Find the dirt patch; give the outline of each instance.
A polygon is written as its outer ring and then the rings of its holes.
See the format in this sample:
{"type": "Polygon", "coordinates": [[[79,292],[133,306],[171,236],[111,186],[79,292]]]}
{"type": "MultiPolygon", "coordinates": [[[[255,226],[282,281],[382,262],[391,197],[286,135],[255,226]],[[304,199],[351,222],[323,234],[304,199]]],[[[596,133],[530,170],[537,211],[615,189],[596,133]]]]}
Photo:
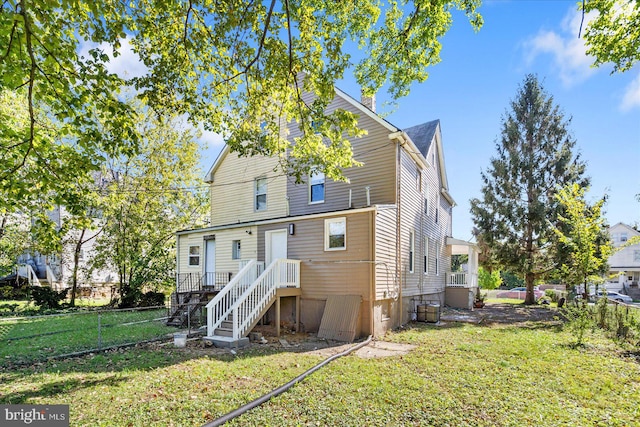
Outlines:
{"type": "Polygon", "coordinates": [[[548,306],[538,305],[527,306],[520,304],[506,304],[496,303],[494,304],[487,304],[482,308],[478,308],[471,311],[459,309],[445,308],[441,315],[441,322],[463,322],[481,324],[521,324],[533,322],[559,322],[561,316],[557,310],[548,306]]]}

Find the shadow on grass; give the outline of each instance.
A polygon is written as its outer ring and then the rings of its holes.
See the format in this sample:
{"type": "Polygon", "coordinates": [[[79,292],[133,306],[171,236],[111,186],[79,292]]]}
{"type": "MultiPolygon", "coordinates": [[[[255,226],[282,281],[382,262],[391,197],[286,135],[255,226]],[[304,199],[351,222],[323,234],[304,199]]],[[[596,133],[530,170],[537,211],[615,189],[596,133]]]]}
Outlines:
{"type": "Polygon", "coordinates": [[[40,384],[29,390],[10,393],[0,396],[0,403],[9,404],[22,404],[27,402],[33,398],[50,398],[62,393],[69,393],[74,391],[99,385],[110,386],[114,386],[123,381],[127,380],[127,377],[118,377],[113,376],[97,380],[89,380],[71,379],[60,381],[40,384]]]}

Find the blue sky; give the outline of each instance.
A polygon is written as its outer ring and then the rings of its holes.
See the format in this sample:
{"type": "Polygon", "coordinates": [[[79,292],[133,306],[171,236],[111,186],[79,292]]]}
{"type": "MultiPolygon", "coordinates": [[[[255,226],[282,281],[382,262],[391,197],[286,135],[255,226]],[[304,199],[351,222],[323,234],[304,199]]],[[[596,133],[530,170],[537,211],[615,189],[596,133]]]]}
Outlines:
{"type": "MultiPolygon", "coordinates": [[[[400,128],[406,128],[429,120],[440,119],[450,192],[458,204],[454,209],[453,233],[456,238],[470,239],[473,225],[469,211],[469,199],[480,196],[480,173],[488,167],[490,158],[495,154],[495,143],[500,136],[501,119],[527,73],[535,73],[567,118],[572,117],[569,128],[577,142],[576,147],[587,164],[587,173],[591,178],[591,190],[587,197],[592,201],[607,193],[606,217],[610,224],[640,222],[640,205],[633,196],[640,193],[640,77],[639,66],[623,74],[610,75],[611,67],[591,68],[592,59],[586,56],[583,43],[577,36],[580,23],[575,1],[543,1],[504,0],[500,1],[485,1],[480,10],[485,22],[483,27],[477,34],[462,14],[455,14],[452,28],[442,40],[441,62],[432,68],[427,82],[414,85],[409,96],[398,100],[395,111],[385,118],[400,128]]],[[[359,97],[359,90],[353,79],[346,79],[337,85],[354,97],[359,97]]],[[[387,99],[380,93],[377,100],[379,106],[387,99]]]]}
{"type": "MultiPolygon", "coordinates": [[[[385,109],[383,104],[389,100],[384,92],[377,95],[378,113],[390,113],[385,118],[402,129],[440,118],[450,192],[458,204],[454,210],[453,233],[456,238],[471,239],[472,222],[469,211],[469,199],[480,196],[480,172],[486,169],[495,151],[495,143],[500,136],[501,119],[527,73],[535,73],[567,118],[572,117],[569,129],[577,141],[577,150],[587,163],[587,173],[591,178],[590,202],[608,193],[606,216],[610,225],[623,222],[631,225],[640,221],[640,204],[634,198],[640,189],[640,65],[623,74],[610,75],[611,67],[591,68],[592,58],[586,57],[583,43],[577,36],[581,17],[575,0],[485,0],[480,10],[484,18],[484,27],[476,34],[462,13],[455,13],[452,28],[442,40],[441,62],[430,68],[430,77],[426,82],[414,85],[409,96],[397,100],[395,107],[385,109]]],[[[131,52],[125,50],[122,55],[114,59],[110,69],[118,72],[126,69],[130,76],[147,72],[131,52]]],[[[207,171],[223,146],[219,135],[204,132],[203,140],[209,142],[209,148],[202,153],[202,169],[207,171]]],[[[336,85],[355,98],[359,98],[360,90],[352,76],[347,76],[336,85]]]]}

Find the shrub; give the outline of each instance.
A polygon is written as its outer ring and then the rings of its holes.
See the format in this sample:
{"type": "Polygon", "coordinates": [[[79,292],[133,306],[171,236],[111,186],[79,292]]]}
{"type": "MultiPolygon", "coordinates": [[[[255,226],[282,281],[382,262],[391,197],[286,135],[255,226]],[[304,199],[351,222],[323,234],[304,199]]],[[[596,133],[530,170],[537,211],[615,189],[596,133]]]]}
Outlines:
{"type": "Polygon", "coordinates": [[[48,287],[39,287],[35,286],[31,288],[32,297],[36,305],[37,305],[42,309],[59,309],[61,306],[61,302],[65,299],[67,295],[68,289],[64,289],[58,292],[48,287]]]}
{"type": "Polygon", "coordinates": [[[574,305],[567,305],[563,312],[568,321],[568,327],[575,337],[577,346],[582,346],[584,342],[584,338],[586,331],[594,325],[593,316],[591,310],[586,302],[582,302],[574,305]]]}
{"type": "Polygon", "coordinates": [[[165,303],[165,298],[166,300],[165,294],[161,292],[150,291],[143,294],[140,299],[139,306],[142,307],[148,307],[163,306],[165,303]]]}
{"type": "Polygon", "coordinates": [[[478,270],[478,281],[480,288],[485,289],[496,289],[502,284],[502,280],[499,271],[495,270],[490,273],[481,266],[478,270]]]}

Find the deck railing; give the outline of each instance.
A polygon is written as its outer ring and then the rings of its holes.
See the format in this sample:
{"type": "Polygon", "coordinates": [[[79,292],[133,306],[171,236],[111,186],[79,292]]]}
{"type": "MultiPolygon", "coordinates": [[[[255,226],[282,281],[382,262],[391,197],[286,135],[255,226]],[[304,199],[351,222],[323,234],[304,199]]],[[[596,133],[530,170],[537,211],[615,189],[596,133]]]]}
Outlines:
{"type": "Polygon", "coordinates": [[[232,280],[233,273],[229,272],[211,272],[209,273],[181,273],[176,275],[176,288],[177,292],[191,292],[200,291],[205,289],[210,290],[220,290],[232,280]]]}
{"type": "Polygon", "coordinates": [[[447,282],[447,286],[462,287],[469,288],[473,288],[477,287],[477,274],[473,273],[457,272],[452,273],[448,273],[447,282]]]}

